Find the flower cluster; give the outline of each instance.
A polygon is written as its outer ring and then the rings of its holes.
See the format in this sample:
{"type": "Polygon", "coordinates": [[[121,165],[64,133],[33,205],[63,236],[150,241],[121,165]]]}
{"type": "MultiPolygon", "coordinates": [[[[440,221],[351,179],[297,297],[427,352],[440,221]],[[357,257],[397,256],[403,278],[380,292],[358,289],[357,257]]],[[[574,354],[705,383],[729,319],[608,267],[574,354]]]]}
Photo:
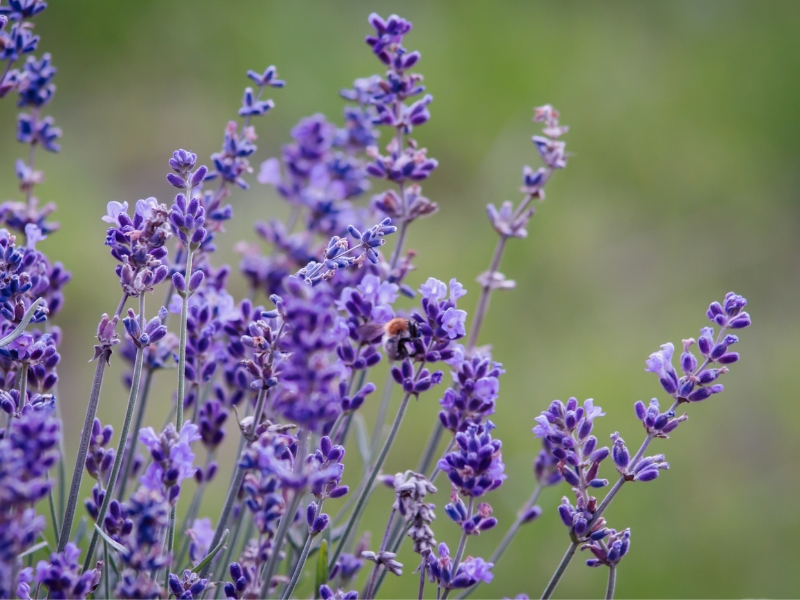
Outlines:
{"type": "Polygon", "coordinates": [[[616,566],[629,549],[630,543],[630,530],[629,528],[621,532],[611,529],[608,532],[608,536],[604,544],[598,539],[582,546],[581,550],[588,549],[593,553],[596,558],[586,560],[587,566],[594,567],[598,567],[602,565],[610,566],[616,566]]]}
{"type": "Polygon", "coordinates": [[[738,336],[726,333],[727,329],[738,330],[748,327],[751,322],[749,314],[742,310],[747,304],[746,299],[731,292],[726,295],[722,304],[713,301],[705,315],[721,329],[715,339],[713,326],[702,328],[697,342],[692,338],[683,341],[684,351],[680,358],[681,369],[684,375],[679,378],[672,364],[674,345],[670,343],[663,344],[661,350],[652,354],[646,362],[646,371],[657,374],[660,382],[665,391],[679,402],[696,402],[704,400],[724,389],[722,384],[714,383],[719,376],[729,371],[727,366],[739,361],[739,354],[728,350],[730,346],[738,342],[738,336]],[[696,343],[704,362],[698,368],[698,360],[689,349],[696,343]],[[708,368],[710,363],[720,365],[720,368],[708,368]]]}
{"type": "Polygon", "coordinates": [[[54,482],[48,478],[48,472],[57,463],[60,432],[60,423],[53,418],[50,409],[36,410],[27,406],[20,417],[11,421],[0,442],[0,456],[4,457],[0,463],[0,596],[11,597],[19,584],[24,582],[18,568],[22,561],[17,556],[36,543],[46,524],[44,517],[37,515],[34,506],[49,493],[54,482]]]}
{"type": "Polygon", "coordinates": [[[169,423],[161,434],[156,434],[152,427],[143,428],[139,433],[139,441],[149,449],[153,461],[148,467],[146,471],[140,478],[142,485],[151,490],[159,490],[164,492],[170,503],[176,503],[180,492],[180,485],[183,480],[192,477],[196,471],[193,465],[195,456],[191,449],[191,443],[201,438],[197,426],[191,423],[186,423],[178,433],[173,423],[169,423]]]}
{"type": "Polygon", "coordinates": [[[108,230],[105,244],[110,247],[112,256],[120,263],[115,269],[123,291],[131,297],[137,297],[165,279],[170,272],[166,259],[168,251],[165,245],[171,234],[169,223],[169,212],[166,206],[151,198],[137,201],[133,218],[128,215],[128,202],[108,202],[107,215],[101,218],[112,226],[108,230]]]}
{"type": "Polygon", "coordinates": [[[507,477],[501,451],[502,441],[492,438],[491,432],[495,427],[493,423],[487,420],[484,424],[469,426],[466,431],[457,433],[455,439],[458,447],[439,461],[438,466],[448,477],[461,494],[472,498],[479,497],[499,487],[507,477]]]}
{"type": "Polygon", "coordinates": [[[443,409],[439,412],[439,418],[443,426],[453,432],[465,431],[470,424],[478,424],[495,412],[495,401],[499,395],[499,377],[506,372],[500,363],[494,362],[488,357],[475,356],[471,359],[461,361],[453,375],[454,379],[457,385],[446,390],[442,399],[438,400],[443,409]]]}
{"type": "Polygon", "coordinates": [[[438,587],[446,589],[461,589],[469,587],[481,581],[490,583],[495,576],[490,572],[494,564],[479,558],[468,557],[458,565],[454,574],[454,561],[450,554],[449,547],[444,543],[440,543],[438,547],[438,557],[431,553],[428,558],[426,569],[429,579],[432,583],[436,583],[438,587]]]}
{"type": "Polygon", "coordinates": [[[93,593],[98,586],[101,578],[101,570],[103,562],[98,562],[96,567],[81,573],[78,561],[81,551],[74,543],[68,543],[64,552],[51,554],[49,562],[42,560],[37,564],[35,581],[47,587],[49,598],[60,599],[82,599],[93,593]]]}
{"type": "Polygon", "coordinates": [[[487,206],[489,219],[499,238],[489,271],[478,277],[481,290],[468,338],[463,285],[455,279],[413,279],[415,252],[406,248],[409,223],[439,210],[420,187],[439,165],[411,135],[431,118],[431,97],[415,69],[422,55],[403,46],[413,24],[401,17],[370,15],[367,43],[385,73],[355,80],[341,95],[348,101],[339,124],[318,113],[300,119],[279,156],[262,161],[257,178],[287,203],[288,219],[254,223],[256,235],[272,248],[240,242],[240,270],[251,287],[249,298],[237,302],[229,291],[230,266],[216,264],[216,247],[234,211],[226,201],[235,188],[246,189],[257,137],[251,120],[274,108],[264,91],[285,86],[272,65],[262,72],[250,71],[236,120],[226,125],[222,150],[211,155],[210,168],[198,164],[196,154],[180,148],[169,159],[168,183],[179,190],[169,207],[152,197],[138,201],[130,215],[127,202],[108,202],[106,239],[123,293],[117,310],[103,315],[97,327],[96,370],[72,485],[63,511],[49,472],[59,459],[60,423],[53,417],[62,333],[46,321],[60,310],[70,273],[35,248],[59,227],[48,220],[56,205],[40,203],[33,192],[45,177],[34,165],[37,147],[58,152],[61,132],[43,112],[54,96],[56,70],[49,55],[31,56],[39,44],[30,21],[47,7],[41,0],[10,0],[0,8],[0,95],[18,94],[17,140],[29,145],[29,158],[14,165],[22,200],[0,204],[0,278],[0,406],[9,416],[0,444],[0,597],[86,597],[99,589],[120,598],[202,598],[218,585],[222,568],[230,574],[223,588],[227,598],[296,597],[308,592],[307,560],[317,552],[315,593],[324,599],[356,599],[355,583],[367,561],[375,563],[364,594],[375,598],[385,574],[403,575],[399,546],[409,536],[419,557],[420,598],[427,575],[441,598],[492,581],[494,565],[520,527],[543,514],[536,502],[541,490],[565,480],[574,493],[557,508],[573,544],[544,596],[549,597],[577,547],[592,553],[588,566],[609,566],[612,592],[617,563],[629,550],[630,532],[607,528],[603,513],[625,483],[654,481],[669,466],[663,454],[645,455],[652,440],[668,438],[688,416],[675,414],[679,404],[702,401],[723,390],[717,379],[739,360],[737,331],[751,325],[744,297],[731,293],[706,311],[712,325],[683,343],[679,374],[672,362],[675,346],[666,343],[645,362],[672,400],[665,411],[657,399],[633,405],[647,438],[634,453],[616,431],[609,447],[599,447],[593,423],[606,413],[591,400],[554,401],[536,420],[535,433],[542,443],[533,465],[536,488],[488,561],[466,554],[468,540],[499,525],[484,497],[507,480],[501,441],[493,436],[503,365],[492,358],[490,346],[476,346],[492,291],[515,287],[498,270],[507,240],[526,237],[534,199],[543,200],[545,183],[568,162],[559,114],[550,104],[535,108],[534,120],[544,127],[532,140],[544,166],[522,169],[522,202],[487,206]],[[437,363],[447,363],[454,380],[439,401],[438,418],[417,470],[381,476],[413,398],[443,382],[437,363]],[[122,380],[132,389],[116,449],[112,447],[114,428],[95,419],[105,368],[117,344],[129,365],[122,380]],[[169,418],[160,433],[145,424],[147,399],[172,364],[178,363],[175,421],[169,418]],[[393,488],[393,508],[379,547],[368,551],[370,536],[359,524],[376,480],[393,488]],[[226,439],[240,444],[222,511],[216,521],[200,514],[205,491],[215,486],[226,439]],[[460,539],[454,556],[434,532],[434,480],[443,472],[452,490],[444,511],[458,526],[460,539]],[[348,440],[357,450],[364,468],[363,482],[337,515],[322,512],[352,491],[343,481],[348,440]],[[363,407],[377,389],[370,376],[386,355],[390,373],[369,440],[363,407]],[[56,550],[32,568],[46,521],[35,509],[46,497],[59,532],[56,550]],[[89,518],[72,532],[83,470],[97,481],[84,505],[89,518]],[[156,317],[145,319],[145,294],[163,283],[167,295],[156,317]],[[609,485],[598,469],[608,457],[620,476],[601,502],[591,494],[609,485]],[[394,422],[387,428],[393,391],[403,392],[394,422]],[[182,486],[192,496],[186,514],[178,514],[182,486]],[[197,441],[205,450],[204,467],[194,467],[197,441]],[[82,567],[78,561],[87,530],[92,537],[82,567]],[[444,431],[452,435],[443,456],[436,460],[444,431]],[[420,294],[419,304],[409,309],[397,301],[420,294]],[[136,437],[149,452],[149,465],[136,451],[136,437]],[[232,411],[240,431],[225,435],[232,411]],[[95,561],[100,535],[107,564],[95,561]],[[370,199],[371,179],[384,180],[370,199]],[[125,304],[138,297],[141,315],[125,304]],[[132,479],[140,484],[131,495],[124,492],[132,479]],[[184,424],[184,408],[192,406],[195,414],[184,424]],[[257,304],[264,292],[275,308],[257,304]],[[394,240],[391,255],[381,248],[394,240]]]}

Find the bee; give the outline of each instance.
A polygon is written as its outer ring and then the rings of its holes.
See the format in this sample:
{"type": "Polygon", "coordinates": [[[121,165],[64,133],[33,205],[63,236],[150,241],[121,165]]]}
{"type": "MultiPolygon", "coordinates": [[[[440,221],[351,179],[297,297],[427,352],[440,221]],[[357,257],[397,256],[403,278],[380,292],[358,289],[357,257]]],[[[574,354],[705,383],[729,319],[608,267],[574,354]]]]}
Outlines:
{"type": "Polygon", "coordinates": [[[390,360],[397,361],[414,356],[417,352],[413,341],[421,336],[416,321],[403,318],[395,318],[384,324],[369,324],[359,327],[358,334],[365,341],[371,341],[382,335],[383,348],[390,360]]]}

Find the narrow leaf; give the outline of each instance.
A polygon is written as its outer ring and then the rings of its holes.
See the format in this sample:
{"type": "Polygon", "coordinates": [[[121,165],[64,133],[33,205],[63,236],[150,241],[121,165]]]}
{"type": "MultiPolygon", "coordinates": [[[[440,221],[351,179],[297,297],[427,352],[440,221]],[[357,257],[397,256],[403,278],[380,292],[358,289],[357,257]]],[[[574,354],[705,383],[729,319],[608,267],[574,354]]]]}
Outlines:
{"type": "Polygon", "coordinates": [[[328,545],[327,541],[323,539],[321,542],[317,563],[315,589],[314,597],[318,597],[320,586],[327,583],[328,577],[328,545]]]}
{"type": "Polygon", "coordinates": [[[358,450],[361,457],[364,473],[366,474],[371,466],[371,456],[370,445],[367,434],[365,421],[363,415],[359,413],[355,413],[353,416],[355,423],[355,431],[358,450]]]}
{"type": "Polygon", "coordinates": [[[213,549],[209,553],[200,563],[191,570],[194,573],[199,573],[205,566],[209,564],[214,557],[224,546],[227,540],[230,530],[226,529],[223,534],[221,539],[218,545],[213,549]]]}
{"type": "Polygon", "coordinates": [[[77,546],[81,545],[86,532],[87,526],[87,517],[83,516],[76,529],[72,542],[77,546]]]}
{"type": "Polygon", "coordinates": [[[43,541],[37,544],[36,544],[20,554],[19,554],[17,558],[21,559],[36,552],[41,549],[47,547],[49,548],[49,544],[47,541],[43,541]]]}
{"type": "Polygon", "coordinates": [[[118,552],[122,553],[126,553],[127,549],[123,546],[109,537],[95,522],[94,526],[95,528],[103,539],[118,552]]]}
{"type": "Polygon", "coordinates": [[[24,314],[23,319],[13,331],[5,337],[0,340],[0,348],[4,347],[10,344],[21,335],[22,335],[32,319],[37,308],[43,300],[42,298],[38,298],[33,302],[29,308],[24,314]]]}

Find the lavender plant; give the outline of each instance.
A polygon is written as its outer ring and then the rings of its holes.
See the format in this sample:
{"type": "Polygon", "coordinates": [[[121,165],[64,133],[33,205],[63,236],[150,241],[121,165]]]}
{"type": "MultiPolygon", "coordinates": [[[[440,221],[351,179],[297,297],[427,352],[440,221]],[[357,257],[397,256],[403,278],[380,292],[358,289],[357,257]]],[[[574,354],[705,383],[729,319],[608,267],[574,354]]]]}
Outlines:
{"type": "Polygon", "coordinates": [[[170,206],[152,197],[132,203],[108,202],[106,238],[122,293],[115,312],[101,316],[93,356],[96,368],[68,496],[53,493],[66,487],[66,473],[49,474],[64,458],[57,387],[61,331],[49,323],[60,308],[70,273],[35,248],[59,227],[47,219],[56,206],[41,206],[33,191],[44,175],[34,167],[37,147],[56,152],[61,131],[42,112],[55,92],[50,55],[34,58],[39,43],[31,21],[48,6],[40,0],[12,0],[0,9],[0,95],[19,94],[17,140],[29,146],[29,156],[15,165],[22,198],[0,208],[0,406],[9,417],[0,442],[0,597],[201,598],[224,593],[227,598],[295,598],[316,561],[313,597],[354,599],[363,574],[362,598],[376,597],[387,574],[404,575],[398,552],[406,537],[412,540],[421,599],[428,581],[442,600],[457,592],[463,598],[494,579],[492,570],[522,526],[543,515],[537,501],[543,489],[567,482],[576,497],[564,497],[557,510],[572,542],[542,597],[551,596],[578,548],[592,553],[587,566],[609,568],[606,597],[613,598],[618,565],[630,548],[631,529],[611,530],[602,515],[625,483],[654,481],[669,467],[663,454],[644,456],[654,438],[667,438],[688,415],[675,412],[680,405],[704,401],[724,389],[718,381],[739,358],[734,331],[751,325],[744,298],[731,293],[706,311],[714,326],[683,342],[679,376],[672,364],[674,346],[666,343],[645,362],[672,400],[663,413],[657,399],[633,407],[647,434],[633,457],[618,433],[602,448],[592,433],[595,419],[606,414],[591,400],[554,401],[535,421],[542,448],[534,460],[534,490],[488,560],[467,553],[469,539],[500,525],[489,502],[508,476],[492,415],[497,411],[503,365],[478,340],[493,291],[515,287],[499,270],[508,240],[526,238],[528,224],[552,174],[568,164],[559,113],[548,104],[535,109],[534,121],[545,126],[532,140],[544,167],[523,169],[522,202],[487,206],[489,221],[499,238],[488,270],[479,276],[480,295],[468,330],[462,283],[429,277],[413,289],[414,251],[405,248],[411,223],[438,211],[419,186],[439,165],[410,134],[432,118],[422,76],[413,72],[421,55],[402,46],[413,25],[397,15],[368,17],[374,32],[365,39],[386,73],[357,80],[340,94],[348,101],[340,126],[318,113],[300,120],[279,157],[262,161],[256,181],[273,187],[289,206],[289,219],[255,223],[256,235],[272,247],[266,252],[250,242],[239,243],[240,274],[250,285],[249,297],[237,301],[226,288],[233,269],[215,263],[216,242],[234,211],[225,201],[235,188],[249,190],[256,136],[251,120],[270,111],[274,102],[261,99],[267,87],[283,88],[274,66],[246,73],[258,89],[246,87],[237,120],[226,124],[222,149],[210,155],[211,168],[199,165],[196,153],[179,148],[168,160],[167,181],[179,191],[170,206]],[[441,408],[416,469],[392,475],[381,474],[412,402],[441,384],[448,368],[454,381],[441,395],[441,408]],[[96,416],[105,370],[115,350],[131,366],[122,379],[129,396],[122,424],[102,424],[96,416]],[[173,411],[163,427],[146,426],[146,405],[154,376],[173,369],[177,377],[173,411]],[[364,509],[379,482],[395,494],[379,544],[359,528],[364,509]],[[434,493],[440,474],[452,492],[443,512],[459,527],[458,539],[436,542],[434,493]],[[389,370],[370,437],[361,409],[378,387],[371,379],[383,362],[389,370]],[[217,449],[227,442],[239,445],[226,492],[220,483],[217,449]],[[202,498],[209,486],[225,498],[220,515],[201,516],[202,498]],[[353,489],[342,481],[355,449],[364,465],[364,477],[353,489]],[[88,517],[72,536],[85,472],[97,482],[82,503],[88,517]],[[592,494],[610,484],[599,472],[602,462],[613,463],[619,477],[600,502],[592,494]],[[50,554],[45,520],[36,509],[47,498],[56,547],[50,554]],[[392,390],[403,393],[397,414],[383,437],[392,390]],[[165,299],[149,319],[145,299],[160,287],[165,299]],[[195,492],[185,512],[179,502],[188,487],[195,492]],[[410,308],[400,307],[401,295],[414,300],[410,308]],[[125,307],[130,298],[138,299],[138,311],[125,307]],[[386,187],[366,199],[372,184],[386,187]],[[347,445],[354,427],[361,439],[347,445]],[[381,150],[382,126],[390,132],[381,150]]]}

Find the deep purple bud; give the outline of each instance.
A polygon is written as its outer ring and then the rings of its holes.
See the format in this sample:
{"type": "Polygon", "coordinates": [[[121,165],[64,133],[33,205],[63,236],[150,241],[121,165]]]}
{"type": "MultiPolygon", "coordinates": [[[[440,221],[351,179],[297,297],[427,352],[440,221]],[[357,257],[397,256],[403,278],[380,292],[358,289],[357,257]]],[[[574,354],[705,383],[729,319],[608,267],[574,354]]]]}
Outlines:
{"type": "Polygon", "coordinates": [[[635,481],[641,481],[645,482],[655,480],[659,475],[659,469],[655,466],[644,469],[635,475],[635,481]]]}
{"type": "Polygon", "coordinates": [[[572,514],[567,505],[561,504],[558,508],[559,515],[561,518],[565,526],[570,527],[572,526],[572,514]]]}
{"type": "Polygon", "coordinates": [[[567,482],[572,486],[579,486],[579,479],[573,470],[573,469],[567,467],[562,470],[562,475],[567,482]]]}
{"type": "Polygon", "coordinates": [[[747,327],[751,324],[751,320],[749,314],[745,312],[743,312],[733,319],[728,323],[728,327],[732,329],[739,329],[747,327]]]}
{"type": "Polygon", "coordinates": [[[588,460],[592,462],[600,462],[606,459],[610,452],[606,446],[602,448],[598,449],[590,455],[588,460]]]}
{"type": "Polygon", "coordinates": [[[174,273],[172,277],[173,284],[177,291],[181,293],[185,293],[186,289],[186,285],[185,280],[183,275],[179,273],[174,273]]]}
{"type": "Polygon", "coordinates": [[[334,488],[334,489],[328,494],[330,498],[339,498],[345,496],[349,491],[349,487],[345,485],[334,488]]]}
{"type": "Polygon", "coordinates": [[[721,356],[716,361],[724,365],[736,363],[739,359],[739,354],[735,352],[730,352],[732,353],[727,353],[721,356]]]}
{"type": "Polygon", "coordinates": [[[204,179],[208,172],[208,168],[204,165],[196,170],[193,175],[191,180],[191,184],[192,188],[198,186],[204,179]]]}
{"type": "Polygon", "coordinates": [[[175,187],[181,189],[185,188],[185,182],[182,178],[177,175],[173,173],[168,173],[167,178],[168,182],[175,187]]]}
{"type": "Polygon", "coordinates": [[[522,523],[529,523],[534,521],[540,517],[542,513],[542,510],[537,504],[529,509],[525,512],[522,519],[522,523]]]}
{"type": "Polygon", "coordinates": [[[644,421],[646,414],[646,409],[645,404],[641,401],[637,401],[634,406],[636,416],[640,421],[644,421]]]}
{"type": "Polygon", "coordinates": [[[199,288],[203,281],[205,276],[204,272],[200,270],[193,273],[190,279],[189,284],[189,289],[193,292],[199,288]]]}

